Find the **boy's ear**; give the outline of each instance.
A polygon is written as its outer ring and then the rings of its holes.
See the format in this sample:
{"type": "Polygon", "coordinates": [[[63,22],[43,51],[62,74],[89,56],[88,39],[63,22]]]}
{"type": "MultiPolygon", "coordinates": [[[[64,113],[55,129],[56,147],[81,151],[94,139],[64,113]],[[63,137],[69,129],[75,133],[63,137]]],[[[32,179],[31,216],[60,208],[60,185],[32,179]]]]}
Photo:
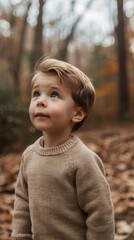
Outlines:
{"type": "Polygon", "coordinates": [[[80,106],[74,113],[73,118],[72,116],[72,121],[75,123],[81,122],[83,120],[86,115],[86,114],[82,108],[80,106]]]}

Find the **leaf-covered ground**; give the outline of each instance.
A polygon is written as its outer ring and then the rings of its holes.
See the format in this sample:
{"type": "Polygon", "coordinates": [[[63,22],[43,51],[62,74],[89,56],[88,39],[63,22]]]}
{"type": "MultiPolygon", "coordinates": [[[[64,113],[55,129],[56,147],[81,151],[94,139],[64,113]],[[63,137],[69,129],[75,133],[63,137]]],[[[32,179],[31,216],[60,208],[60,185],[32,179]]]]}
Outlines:
{"type": "MultiPolygon", "coordinates": [[[[115,210],[115,214],[116,230],[115,240],[134,240],[134,125],[129,126],[125,126],[119,127],[106,127],[101,130],[99,129],[87,131],[82,132],[78,134],[81,139],[86,143],[86,145],[96,152],[101,158],[104,164],[107,176],[107,179],[110,185],[115,210]]],[[[11,224],[13,207],[14,199],[14,193],[15,183],[19,168],[21,154],[9,153],[10,154],[0,156],[0,240],[10,240],[11,230],[11,224]]]]}

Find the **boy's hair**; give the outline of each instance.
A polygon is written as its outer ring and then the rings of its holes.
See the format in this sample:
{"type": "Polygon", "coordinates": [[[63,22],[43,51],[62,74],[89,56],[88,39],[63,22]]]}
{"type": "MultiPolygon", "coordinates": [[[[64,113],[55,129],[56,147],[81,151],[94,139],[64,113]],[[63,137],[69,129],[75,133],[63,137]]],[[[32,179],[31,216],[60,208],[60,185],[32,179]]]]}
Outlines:
{"type": "Polygon", "coordinates": [[[35,70],[34,77],[36,77],[36,74],[40,72],[56,74],[59,78],[61,82],[64,82],[71,90],[72,97],[76,104],[82,108],[86,114],[85,118],[80,122],[75,124],[73,131],[75,131],[79,129],[83,124],[88,116],[93,106],[95,99],[95,90],[89,78],[80,70],[74,66],[66,62],[60,60],[54,59],[47,59],[43,58],[37,62],[35,66],[35,70]]]}

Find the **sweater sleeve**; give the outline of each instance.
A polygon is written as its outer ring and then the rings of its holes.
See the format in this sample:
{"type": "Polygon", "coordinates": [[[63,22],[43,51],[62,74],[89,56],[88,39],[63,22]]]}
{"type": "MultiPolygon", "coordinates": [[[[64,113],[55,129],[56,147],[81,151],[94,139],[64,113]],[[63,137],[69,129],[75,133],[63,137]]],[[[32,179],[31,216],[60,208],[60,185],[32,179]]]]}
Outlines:
{"type": "Polygon", "coordinates": [[[111,200],[111,196],[109,186],[106,180],[104,171],[103,166],[101,161],[97,155],[91,154],[90,158],[88,160],[84,161],[83,160],[83,165],[77,170],[76,179],[76,183],[78,199],[79,204],[81,208],[86,214],[87,218],[86,217],[87,230],[86,239],[89,240],[102,240],[106,239],[110,240],[114,240],[114,216],[113,205],[111,200]]]}
{"type": "Polygon", "coordinates": [[[24,161],[23,155],[22,158],[20,169],[17,180],[16,184],[15,193],[16,197],[15,198],[14,208],[12,224],[12,240],[24,240],[22,239],[28,240],[32,239],[31,228],[31,224],[29,208],[28,193],[28,188],[26,180],[24,176],[24,170],[23,172],[24,166],[23,159],[24,161]]]}

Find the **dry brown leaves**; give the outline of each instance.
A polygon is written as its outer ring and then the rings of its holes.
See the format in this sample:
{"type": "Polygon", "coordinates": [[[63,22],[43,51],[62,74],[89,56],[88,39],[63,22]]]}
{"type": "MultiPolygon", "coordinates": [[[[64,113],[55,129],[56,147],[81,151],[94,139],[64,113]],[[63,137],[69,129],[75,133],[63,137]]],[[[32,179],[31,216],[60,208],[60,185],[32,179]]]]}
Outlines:
{"type": "MultiPolygon", "coordinates": [[[[89,131],[87,132],[82,132],[78,134],[83,141],[93,150],[100,156],[104,163],[108,181],[110,185],[115,211],[116,231],[115,240],[134,240],[134,135],[133,126],[129,127],[120,128],[119,127],[100,130],[89,131]]],[[[14,199],[14,191],[16,178],[18,173],[21,155],[19,154],[8,154],[8,155],[0,157],[0,240],[10,240],[11,230],[11,224],[13,207],[14,199]]]]}
{"type": "Polygon", "coordinates": [[[8,155],[0,157],[0,240],[8,240],[10,239],[11,231],[11,224],[13,207],[14,199],[15,199],[14,192],[15,185],[16,179],[18,173],[20,160],[20,154],[8,154],[8,155]]]}

